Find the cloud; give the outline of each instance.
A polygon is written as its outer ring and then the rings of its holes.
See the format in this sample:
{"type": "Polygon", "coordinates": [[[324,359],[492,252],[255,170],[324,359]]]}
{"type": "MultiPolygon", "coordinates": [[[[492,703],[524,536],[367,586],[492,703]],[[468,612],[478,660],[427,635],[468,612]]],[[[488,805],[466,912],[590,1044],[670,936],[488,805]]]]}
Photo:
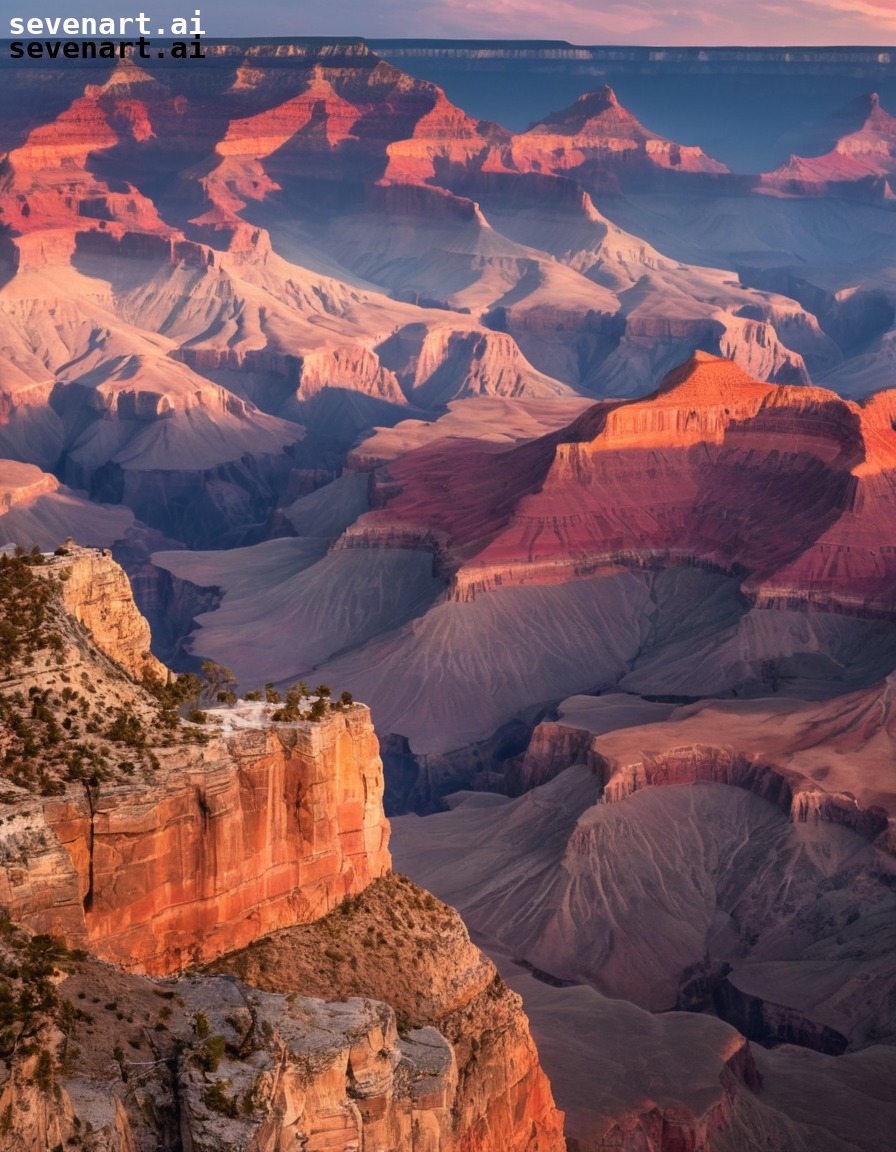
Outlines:
{"type": "MultiPolygon", "coordinates": [[[[317,35],[332,32],[393,36],[525,39],[564,39],[579,43],[732,44],[817,44],[850,43],[886,44],[896,41],[896,7],[893,0],[762,0],[735,3],[716,0],[584,0],[375,0],[333,0],[327,5],[308,12],[308,21],[317,35]]],[[[298,31],[304,4],[289,5],[294,29],[298,31]]]]}
{"type": "Polygon", "coordinates": [[[888,43],[896,39],[896,6],[892,0],[793,0],[789,3],[761,0],[748,3],[723,3],[713,0],[635,0],[631,3],[587,0],[432,0],[407,11],[401,35],[565,39],[580,43],[733,44],[760,44],[888,43]]]}

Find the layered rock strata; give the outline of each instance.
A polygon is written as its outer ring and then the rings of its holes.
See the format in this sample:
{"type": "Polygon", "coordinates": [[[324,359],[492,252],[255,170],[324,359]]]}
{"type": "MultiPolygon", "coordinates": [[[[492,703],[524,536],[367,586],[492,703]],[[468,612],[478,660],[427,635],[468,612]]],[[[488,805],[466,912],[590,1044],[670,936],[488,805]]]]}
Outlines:
{"type": "MultiPolygon", "coordinates": [[[[0,751],[17,750],[16,738],[44,739],[49,766],[29,795],[22,768],[0,796],[5,812],[0,827],[0,1001],[5,1007],[0,1052],[0,1151],[31,1152],[84,1142],[105,1152],[174,1147],[196,1152],[269,1152],[287,1142],[320,1150],[368,1146],[430,1152],[563,1152],[562,1123],[517,998],[473,944],[455,913],[390,871],[381,759],[367,707],[341,701],[316,722],[273,720],[274,705],[258,701],[195,712],[191,726],[178,721],[161,686],[152,694],[134,681],[144,628],[121,569],[104,553],[71,547],[62,555],[4,561],[39,612],[21,620],[5,603],[3,706],[0,751]],[[282,965],[279,994],[257,991],[225,975],[183,977],[183,970],[231,954],[230,969],[242,966],[236,947],[267,957],[266,933],[307,925],[315,959],[308,970],[282,965]],[[81,759],[53,760],[63,732],[75,729],[81,759]],[[55,616],[53,632],[33,627],[48,610],[55,616]],[[59,702],[67,707],[67,729],[53,727],[59,702]],[[31,730],[20,712],[26,697],[33,702],[31,730]],[[152,717],[159,726],[150,745],[144,725],[152,717]],[[126,744],[134,760],[111,765],[126,744]]],[[[264,958],[245,972],[247,983],[270,989],[264,958]]]]}
{"type": "Polygon", "coordinates": [[[676,708],[647,727],[636,724],[598,734],[571,718],[539,724],[512,778],[517,793],[552,780],[572,764],[586,764],[595,775],[605,803],[615,803],[642,789],[703,781],[742,788],[776,804],[796,824],[827,822],[842,825],[891,850],[895,844],[891,825],[896,811],[896,776],[894,772],[894,677],[878,686],[817,704],[768,699],[751,701],[708,701],[676,708]]]}
{"type": "Polygon", "coordinates": [[[144,783],[89,790],[32,805],[2,827],[6,859],[25,859],[0,873],[0,897],[16,921],[32,931],[50,933],[130,970],[163,974],[213,958],[285,925],[317,918],[389,869],[388,826],[381,811],[382,771],[377,742],[367,709],[359,705],[322,723],[239,728],[216,737],[198,751],[161,753],[159,774],[149,791],[144,783]]]}
{"type": "Polygon", "coordinates": [[[507,988],[491,962],[472,943],[457,913],[400,875],[376,881],[362,895],[322,921],[276,933],[247,950],[219,961],[215,966],[265,990],[285,992],[297,988],[323,996],[370,996],[388,1001],[396,1011],[400,1024],[413,1037],[413,1028],[435,1029],[449,1041],[456,1068],[457,1085],[449,1139],[435,1147],[466,1152],[541,1152],[563,1146],[560,1121],[516,994],[507,988]]]}
{"type": "Polygon", "coordinates": [[[374,490],[381,504],[352,525],[345,539],[375,543],[400,530],[439,534],[442,569],[453,573],[451,597],[468,602],[481,593],[510,586],[565,583],[620,569],[694,566],[737,577],[750,601],[760,607],[812,607],[851,615],[890,616],[894,613],[896,442],[893,392],[880,393],[859,405],[821,389],[760,383],[729,361],[700,352],[666,378],[656,392],[644,400],[596,405],[562,431],[500,453],[492,447],[450,442],[423,447],[388,465],[374,490]]]}

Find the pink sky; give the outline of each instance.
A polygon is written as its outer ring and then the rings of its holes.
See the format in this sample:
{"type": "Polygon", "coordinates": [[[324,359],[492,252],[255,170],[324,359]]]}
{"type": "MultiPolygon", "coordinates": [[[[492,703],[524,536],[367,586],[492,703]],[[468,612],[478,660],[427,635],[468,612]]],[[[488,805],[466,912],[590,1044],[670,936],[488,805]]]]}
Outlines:
{"type": "MultiPolygon", "coordinates": [[[[821,44],[896,45],[896,0],[627,0],[382,0],[330,0],[325,4],[303,0],[256,0],[252,7],[254,25],[273,23],[281,34],[354,34],[378,36],[538,39],[564,39],[579,43],[814,45],[821,44]]],[[[223,28],[229,0],[218,0],[212,23],[231,35],[236,27],[223,28]]]]}
{"type": "MultiPolygon", "coordinates": [[[[109,7],[118,15],[146,10],[153,22],[163,23],[200,7],[208,36],[334,36],[532,39],[563,39],[582,44],[723,45],[742,44],[761,46],[839,44],[896,45],[896,0],[250,0],[133,0],[129,3],[81,4],[84,14],[105,12],[109,7]]],[[[15,0],[0,0],[0,36],[8,34],[8,17],[34,14],[38,9],[15,0]]],[[[38,8],[52,15],[71,15],[71,6],[49,0],[38,8]]]]}

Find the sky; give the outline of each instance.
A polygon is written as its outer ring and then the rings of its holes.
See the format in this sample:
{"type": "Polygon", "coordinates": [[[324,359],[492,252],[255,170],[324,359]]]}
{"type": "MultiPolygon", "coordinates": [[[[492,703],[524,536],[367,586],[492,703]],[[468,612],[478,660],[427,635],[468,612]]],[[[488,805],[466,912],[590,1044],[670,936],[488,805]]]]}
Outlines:
{"type": "Polygon", "coordinates": [[[167,24],[173,16],[190,16],[200,6],[206,34],[215,37],[264,35],[535,39],[559,39],[581,44],[717,45],[744,44],[761,46],[843,44],[896,45],[896,0],[324,0],[127,0],[63,0],[0,0],[1,35],[7,35],[10,16],[123,16],[145,11],[154,25],[167,24]]]}

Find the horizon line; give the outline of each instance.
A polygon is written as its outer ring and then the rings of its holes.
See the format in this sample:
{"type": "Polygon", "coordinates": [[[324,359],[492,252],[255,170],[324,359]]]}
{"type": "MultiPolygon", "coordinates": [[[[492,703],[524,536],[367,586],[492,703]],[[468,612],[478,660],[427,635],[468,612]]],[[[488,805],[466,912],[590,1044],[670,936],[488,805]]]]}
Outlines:
{"type": "MultiPolygon", "coordinates": [[[[687,51],[797,51],[858,50],[878,52],[896,52],[896,40],[891,44],[843,43],[814,44],[788,43],[765,45],[753,43],[733,43],[715,44],[694,42],[689,44],[596,42],[580,43],[563,39],[531,38],[382,36],[346,33],[330,35],[267,35],[262,33],[251,35],[209,36],[203,33],[201,37],[203,44],[218,44],[270,42],[367,43],[400,43],[412,45],[448,44],[556,46],[575,49],[627,51],[642,50],[687,51]]],[[[75,33],[67,36],[67,40],[102,39],[119,42],[130,37],[75,33]]],[[[0,43],[48,39],[46,35],[23,34],[16,37],[7,35],[0,37],[0,43]]],[[[167,33],[163,39],[180,39],[167,33]]]]}

